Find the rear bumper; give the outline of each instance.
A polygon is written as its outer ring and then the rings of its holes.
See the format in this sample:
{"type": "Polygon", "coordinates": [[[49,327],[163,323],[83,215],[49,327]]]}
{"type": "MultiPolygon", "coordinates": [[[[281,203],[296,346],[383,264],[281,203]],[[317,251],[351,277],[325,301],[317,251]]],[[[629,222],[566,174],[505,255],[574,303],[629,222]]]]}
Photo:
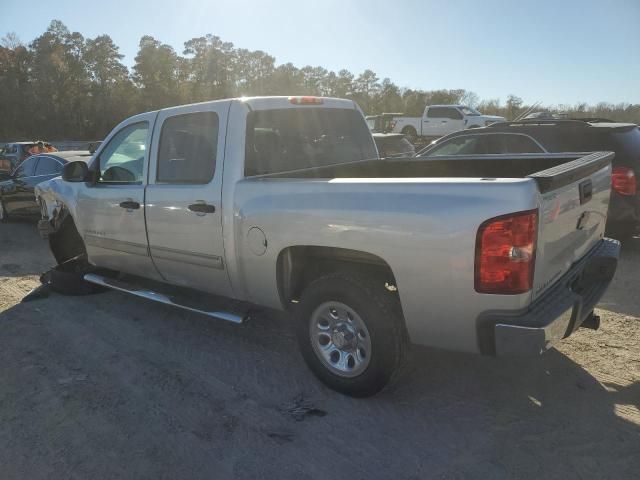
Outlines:
{"type": "Polygon", "coordinates": [[[558,341],[570,335],[592,315],[593,310],[605,292],[615,273],[620,249],[620,242],[606,238],[601,241],[551,288],[525,311],[515,312],[486,312],[477,322],[481,353],[499,355],[524,355],[539,354],[545,351],[558,341]]]}

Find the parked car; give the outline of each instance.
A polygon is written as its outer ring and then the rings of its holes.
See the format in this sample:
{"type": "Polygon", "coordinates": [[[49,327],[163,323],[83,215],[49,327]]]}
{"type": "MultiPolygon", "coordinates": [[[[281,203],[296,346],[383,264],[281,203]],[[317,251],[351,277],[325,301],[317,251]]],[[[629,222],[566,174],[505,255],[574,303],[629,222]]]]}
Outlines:
{"type": "Polygon", "coordinates": [[[505,117],[484,115],[473,108],[461,105],[433,105],[425,107],[422,117],[395,117],[393,120],[394,124],[392,132],[401,133],[412,139],[419,137],[437,138],[460,130],[483,127],[496,122],[501,122],[505,121],[505,117]]]}
{"type": "Polygon", "coordinates": [[[0,171],[7,172],[11,172],[25,159],[35,153],[47,153],[56,151],[56,149],[47,142],[38,141],[40,142],[16,142],[5,144],[3,148],[0,151],[0,171]],[[38,144],[45,148],[40,152],[36,152],[32,151],[38,144]]]}
{"type": "Polygon", "coordinates": [[[27,152],[36,144],[33,142],[14,142],[12,143],[5,144],[0,153],[0,170],[6,172],[10,172],[14,170],[20,162],[27,158],[30,154],[27,152]]]}
{"type": "Polygon", "coordinates": [[[0,221],[5,221],[11,216],[39,216],[40,208],[36,201],[33,188],[39,183],[61,175],[64,164],[75,161],[87,161],[91,157],[88,151],[67,151],[34,155],[24,160],[11,174],[3,174],[0,178],[0,221]]]}
{"type": "Polygon", "coordinates": [[[415,155],[415,147],[403,134],[383,133],[373,133],[372,135],[381,158],[401,157],[411,157],[415,155]]]}
{"type": "Polygon", "coordinates": [[[39,225],[59,263],[84,256],[88,262],[86,281],[241,324],[254,304],[292,312],[302,356],[316,376],[333,389],[354,396],[372,395],[386,386],[403,362],[408,342],[462,351],[489,354],[539,354],[581,326],[598,327],[593,311],[615,272],[620,243],[602,237],[610,190],[611,152],[579,156],[550,154],[531,162],[514,154],[499,161],[468,160],[425,161],[379,159],[363,115],[354,101],[313,97],[259,97],[206,102],[137,115],[122,122],[109,134],[89,164],[82,161],[66,164],[62,177],[43,182],[35,189],[44,215],[39,225]]]}
{"type": "Polygon", "coordinates": [[[624,238],[638,231],[640,224],[640,194],[638,190],[638,179],[640,175],[640,129],[636,124],[619,123],[597,118],[563,120],[542,120],[538,119],[496,124],[469,132],[458,132],[433,142],[430,146],[419,152],[419,157],[435,157],[461,155],[566,152],[579,152],[605,150],[616,152],[613,163],[611,200],[607,225],[607,233],[617,238],[624,238]]]}

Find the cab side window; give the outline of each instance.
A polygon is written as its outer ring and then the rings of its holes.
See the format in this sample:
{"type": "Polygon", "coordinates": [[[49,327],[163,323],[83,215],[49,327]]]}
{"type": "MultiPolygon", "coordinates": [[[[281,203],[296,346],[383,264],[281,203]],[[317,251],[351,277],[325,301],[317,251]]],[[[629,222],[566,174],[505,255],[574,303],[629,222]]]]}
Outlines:
{"type": "Polygon", "coordinates": [[[34,174],[36,164],[38,160],[38,156],[34,156],[29,158],[24,161],[15,169],[14,174],[16,178],[33,176],[34,174]]]}
{"type": "Polygon", "coordinates": [[[99,157],[100,172],[98,183],[132,184],[142,183],[143,177],[144,162],[146,154],[148,131],[148,122],[140,122],[125,127],[116,134],[102,151],[99,157]]]}
{"type": "Polygon", "coordinates": [[[62,171],[62,164],[57,160],[53,158],[49,157],[40,157],[39,161],[36,168],[35,176],[39,176],[60,174],[62,171]]]}
{"type": "Polygon", "coordinates": [[[463,118],[462,114],[455,108],[451,107],[430,107],[427,111],[427,118],[443,118],[455,120],[459,120],[463,118]]]}
{"type": "Polygon", "coordinates": [[[465,155],[483,153],[485,148],[484,142],[480,136],[474,135],[464,135],[466,136],[455,137],[443,143],[443,144],[429,152],[427,156],[465,155]]]}
{"type": "Polygon", "coordinates": [[[217,143],[219,128],[219,122],[218,115],[214,112],[196,112],[170,117],[165,120],[162,127],[160,138],[156,181],[160,183],[185,184],[208,184],[214,176],[216,165],[217,143]]]}

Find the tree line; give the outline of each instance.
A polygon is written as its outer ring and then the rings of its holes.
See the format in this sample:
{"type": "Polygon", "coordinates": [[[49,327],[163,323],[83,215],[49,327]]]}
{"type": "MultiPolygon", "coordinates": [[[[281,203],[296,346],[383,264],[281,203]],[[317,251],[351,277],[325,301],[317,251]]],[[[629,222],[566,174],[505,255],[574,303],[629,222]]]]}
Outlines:
{"type": "MultiPolygon", "coordinates": [[[[14,33],[7,34],[0,43],[0,139],[11,140],[44,138],[85,140],[103,138],[115,124],[133,114],[174,105],[239,96],[262,95],[320,95],[354,99],[369,114],[396,112],[419,116],[427,104],[463,103],[475,107],[484,113],[501,115],[513,119],[528,108],[519,97],[510,94],[504,103],[499,99],[481,99],[473,92],[461,89],[427,91],[400,87],[388,78],[381,79],[370,69],[356,75],[345,69],[335,72],[319,66],[298,67],[290,63],[277,65],[276,58],[263,51],[239,48],[211,34],[186,41],[181,55],[172,47],[151,36],[143,36],[131,71],[122,62],[123,56],[108,34],[86,39],[80,32],[71,32],[60,20],[53,20],[44,33],[25,46],[14,33]]],[[[593,104],[538,106],[537,110],[562,111],[578,117],[592,116],[605,117],[619,121],[640,122],[640,104],[593,104]]]]}

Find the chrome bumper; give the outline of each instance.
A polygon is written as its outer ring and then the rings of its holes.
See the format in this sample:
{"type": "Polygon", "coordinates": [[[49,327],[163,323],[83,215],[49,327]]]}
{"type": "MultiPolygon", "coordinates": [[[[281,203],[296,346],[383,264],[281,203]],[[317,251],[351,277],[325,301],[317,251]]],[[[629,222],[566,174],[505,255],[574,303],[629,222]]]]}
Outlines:
{"type": "Polygon", "coordinates": [[[578,262],[539,299],[534,302],[526,311],[517,313],[489,312],[483,315],[478,324],[481,351],[486,354],[503,355],[527,355],[543,353],[558,341],[569,336],[591,316],[595,307],[605,292],[615,273],[620,250],[620,243],[616,240],[605,238],[578,262]]]}

